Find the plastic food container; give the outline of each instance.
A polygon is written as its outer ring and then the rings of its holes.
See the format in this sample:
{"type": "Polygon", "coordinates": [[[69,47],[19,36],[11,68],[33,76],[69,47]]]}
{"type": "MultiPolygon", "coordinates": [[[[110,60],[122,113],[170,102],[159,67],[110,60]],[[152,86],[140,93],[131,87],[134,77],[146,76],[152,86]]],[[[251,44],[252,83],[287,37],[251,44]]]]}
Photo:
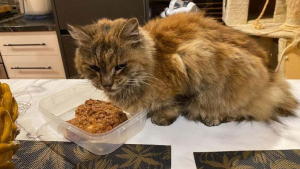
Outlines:
{"type": "Polygon", "coordinates": [[[41,100],[39,104],[39,110],[43,113],[46,123],[39,128],[36,133],[40,140],[62,140],[64,137],[91,152],[98,155],[102,155],[110,153],[132,138],[144,128],[146,120],[147,111],[143,111],[133,116],[126,112],[129,119],[108,132],[97,134],[89,133],[66,122],[66,121],[71,119],[75,117],[75,109],[89,99],[107,100],[107,99],[102,91],[97,89],[89,83],[82,83],[52,95],[48,97],[41,100]]]}

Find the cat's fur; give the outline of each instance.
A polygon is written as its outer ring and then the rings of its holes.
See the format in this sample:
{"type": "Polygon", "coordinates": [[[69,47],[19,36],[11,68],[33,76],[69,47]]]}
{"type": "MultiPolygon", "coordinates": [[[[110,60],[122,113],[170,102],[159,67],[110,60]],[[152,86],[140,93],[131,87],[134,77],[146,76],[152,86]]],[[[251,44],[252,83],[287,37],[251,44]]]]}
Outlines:
{"type": "Polygon", "coordinates": [[[75,61],[78,72],[86,78],[90,79],[96,87],[104,91],[112,102],[117,106],[129,112],[137,113],[143,109],[148,109],[152,122],[158,125],[171,125],[180,114],[191,120],[200,121],[209,126],[218,125],[223,121],[254,120],[268,122],[276,119],[277,115],[294,115],[293,110],[297,107],[298,103],[289,91],[289,86],[280,75],[267,69],[268,61],[267,53],[253,40],[243,34],[221,24],[213,19],[204,17],[202,13],[183,13],[170,16],[163,19],[155,19],[150,21],[143,27],[139,26],[137,19],[121,19],[113,20],[103,19],[93,24],[82,27],[70,26],[69,31],[78,44],[75,61]]]}

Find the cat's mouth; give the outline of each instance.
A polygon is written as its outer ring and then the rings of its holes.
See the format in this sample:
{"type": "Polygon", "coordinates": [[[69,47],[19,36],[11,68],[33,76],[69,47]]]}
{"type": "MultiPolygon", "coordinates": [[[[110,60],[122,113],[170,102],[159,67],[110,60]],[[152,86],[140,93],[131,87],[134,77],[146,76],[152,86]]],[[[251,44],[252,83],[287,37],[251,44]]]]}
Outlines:
{"type": "Polygon", "coordinates": [[[119,92],[120,90],[120,88],[113,89],[115,88],[111,89],[107,89],[103,88],[104,92],[108,94],[113,95],[119,92]]]}
{"type": "Polygon", "coordinates": [[[105,92],[112,93],[118,90],[116,89],[104,89],[105,92]]]}
{"type": "Polygon", "coordinates": [[[94,86],[99,89],[102,90],[107,93],[111,94],[115,93],[118,89],[117,87],[117,89],[113,88],[110,88],[110,89],[102,87],[103,86],[96,84],[98,83],[93,83],[94,86]]]}

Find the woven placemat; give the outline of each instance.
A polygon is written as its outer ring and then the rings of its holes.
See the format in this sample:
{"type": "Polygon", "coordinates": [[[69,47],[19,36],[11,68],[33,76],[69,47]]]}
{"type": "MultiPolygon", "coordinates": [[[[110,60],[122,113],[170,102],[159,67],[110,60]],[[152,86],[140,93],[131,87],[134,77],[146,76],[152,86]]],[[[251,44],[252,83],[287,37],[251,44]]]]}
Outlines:
{"type": "Polygon", "coordinates": [[[198,169],[214,168],[223,169],[232,169],[230,168],[239,169],[300,169],[300,150],[270,150],[266,151],[243,151],[221,152],[194,152],[194,156],[197,168],[198,169]]]}
{"type": "Polygon", "coordinates": [[[171,146],[157,145],[147,145],[129,144],[125,144],[113,152],[107,155],[97,155],[93,154],[74,143],[70,142],[42,141],[20,141],[20,148],[17,153],[13,157],[16,169],[74,169],[72,168],[81,169],[117,169],[121,168],[140,169],[140,168],[147,169],[167,169],[171,168],[171,146]]]}

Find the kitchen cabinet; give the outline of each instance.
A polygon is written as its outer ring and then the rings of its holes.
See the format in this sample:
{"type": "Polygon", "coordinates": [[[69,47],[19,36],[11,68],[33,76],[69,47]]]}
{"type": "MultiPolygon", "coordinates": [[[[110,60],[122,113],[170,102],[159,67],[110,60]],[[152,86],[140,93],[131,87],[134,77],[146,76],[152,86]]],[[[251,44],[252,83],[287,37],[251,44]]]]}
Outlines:
{"type": "Polygon", "coordinates": [[[60,52],[57,36],[55,31],[43,31],[39,32],[0,32],[0,49],[4,65],[5,65],[6,71],[10,79],[17,78],[36,78],[40,79],[49,78],[66,78],[63,64],[60,52]]]}
{"type": "Polygon", "coordinates": [[[75,55],[75,51],[77,47],[73,38],[69,35],[61,35],[61,41],[62,47],[64,50],[64,55],[66,59],[66,64],[67,64],[70,77],[71,78],[79,78],[79,75],[77,75],[77,71],[75,67],[74,59],[75,55]]]}
{"type": "Polygon", "coordinates": [[[91,0],[83,2],[82,0],[53,0],[55,11],[58,21],[57,23],[61,31],[62,30],[67,30],[67,24],[72,24],[83,25],[90,24],[97,21],[99,19],[103,18],[116,19],[121,17],[126,18],[130,18],[134,17],[138,18],[139,22],[143,24],[147,21],[147,14],[145,14],[146,8],[147,0],[100,0],[102,1],[96,0],[91,0]]]}

